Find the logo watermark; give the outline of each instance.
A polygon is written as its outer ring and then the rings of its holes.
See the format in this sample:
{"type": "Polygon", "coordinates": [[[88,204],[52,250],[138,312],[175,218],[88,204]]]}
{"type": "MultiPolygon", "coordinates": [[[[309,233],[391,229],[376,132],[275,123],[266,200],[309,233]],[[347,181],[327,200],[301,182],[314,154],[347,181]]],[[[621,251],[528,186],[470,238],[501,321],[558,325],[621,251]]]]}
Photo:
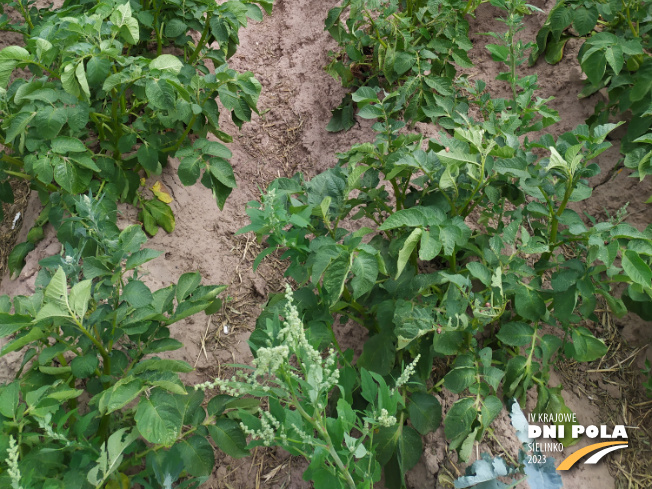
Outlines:
{"type": "Polygon", "coordinates": [[[591,457],[584,461],[584,464],[596,464],[608,453],[628,447],[626,427],[622,425],[616,425],[612,428],[606,425],[583,425],[578,423],[575,413],[559,413],[555,414],[543,413],[536,414],[530,413],[528,417],[528,437],[536,441],[528,444],[528,449],[536,454],[531,456],[530,463],[545,463],[547,457],[541,452],[561,452],[565,449],[563,443],[554,440],[560,440],[564,439],[577,440],[584,436],[591,439],[610,440],[592,444],[576,451],[561,462],[557,470],[568,470],[586,455],[593,453],[591,457]]]}

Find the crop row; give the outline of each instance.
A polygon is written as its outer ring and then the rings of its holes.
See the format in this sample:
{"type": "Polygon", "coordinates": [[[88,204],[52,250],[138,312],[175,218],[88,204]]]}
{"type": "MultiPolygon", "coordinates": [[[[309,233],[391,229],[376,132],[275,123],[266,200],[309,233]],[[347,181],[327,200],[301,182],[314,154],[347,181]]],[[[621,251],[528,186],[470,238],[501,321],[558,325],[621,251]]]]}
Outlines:
{"type": "MultiPolygon", "coordinates": [[[[340,46],[327,70],[352,90],[335,110],[328,131],[347,130],[356,116],[374,121],[375,139],[338,154],[338,164],[308,180],[301,175],[277,179],[246,209],[252,223],[239,232],[254,232],[265,245],[254,266],[279,249],[298,288],[270,296],[249,340],[255,360],[232,377],[194,386],[184,384],[179,374],[192,370],[188,363],[151,356],[184,346],[170,337],[170,325],[193,314],[218,312],[223,286],[202,286],[199,273],[184,273],[175,284],[152,292],[140,278],[139,267],[161,254],[142,246],[160,227],[172,233],[175,219],[159,187],[145,188],[142,177],[160,174],[170,157],[180,158],[179,177],[184,186],[200,181],[213,192],[220,209],[236,184],[225,144],[232,138],[219,129],[220,110],[227,110],[237,126],[251,119],[261,87],[251,73],[238,73],[227,66],[238,44],[238,30],[271,9],[271,2],[192,0],[181,5],[172,0],[66,2],[62,8],[41,10],[17,0],[10,5],[22,13],[23,22],[1,26],[24,35],[25,47],[12,46],[0,51],[0,83],[7,85],[17,67],[31,70],[31,78],[16,77],[2,94],[2,178],[26,178],[40,194],[45,206],[26,243],[18,244],[9,260],[16,273],[50,222],[65,252],[42,260],[34,296],[0,299],[0,337],[13,336],[1,353],[25,352],[16,380],[0,388],[0,452],[8,454],[0,466],[0,482],[11,487],[173,487],[196,487],[209,477],[215,462],[213,445],[236,458],[256,446],[279,446],[310,463],[303,476],[318,488],[371,488],[384,475],[387,488],[405,487],[405,475],[422,456],[422,437],[443,425],[448,446],[465,463],[505,409],[524,445],[517,460],[507,462],[482,455],[456,483],[456,488],[528,476],[532,487],[553,489],[562,485],[553,463],[535,464],[526,458],[527,423],[520,409],[529,391],[536,390],[536,414],[569,413],[559,387],[549,387],[550,367],[561,357],[587,363],[605,356],[608,346],[589,329],[603,303],[618,317],[631,311],[648,320],[652,295],[652,232],[627,225],[623,211],[605,221],[583,218],[569,205],[592,197],[588,179],[601,171],[593,161],[611,145],[606,136],[622,123],[607,123],[608,113],[635,107],[623,144],[624,164],[643,179],[650,166],[652,106],[648,25],[650,3],[561,4],[552,10],[535,43],[518,41],[524,18],[534,8],[521,0],[491,0],[502,12],[505,31],[492,33],[488,51],[505,68],[497,78],[510,86],[507,98],[493,98],[483,80],[471,81],[456,70],[471,66],[468,18],[483,2],[346,0],[328,13],[326,28],[340,46]],[[586,36],[579,60],[588,77],[586,94],[607,86],[610,102],[585,124],[555,138],[544,130],[561,118],[537,93],[537,75],[521,76],[520,67],[544,52],[548,62],[558,62],[568,36],[586,36]],[[359,359],[338,344],[339,325],[350,320],[369,331],[359,359]],[[142,226],[116,227],[117,202],[137,205],[142,226]],[[416,122],[436,123],[440,132],[430,140],[413,130],[416,122]],[[458,397],[444,414],[437,395],[444,388],[458,397]]],[[[2,183],[0,198],[11,201],[10,185],[2,183]]]]}

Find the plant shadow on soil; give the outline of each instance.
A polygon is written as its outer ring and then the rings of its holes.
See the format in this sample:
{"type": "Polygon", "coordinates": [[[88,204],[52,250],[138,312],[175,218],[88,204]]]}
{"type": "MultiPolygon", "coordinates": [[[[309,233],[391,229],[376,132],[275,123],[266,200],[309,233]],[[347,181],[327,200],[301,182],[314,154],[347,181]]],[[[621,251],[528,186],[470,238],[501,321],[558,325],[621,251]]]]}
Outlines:
{"type": "MultiPolygon", "coordinates": [[[[183,342],[186,347],[169,355],[197,367],[187,380],[199,383],[217,376],[230,375],[229,363],[245,364],[252,360],[247,340],[267,295],[282,290],[284,265],[272,254],[254,274],[251,263],[261,248],[252,235],[235,236],[237,230],[249,223],[244,208],[275,178],[301,171],[309,178],[335,164],[335,153],[348,149],[352,144],[374,140],[370,122],[361,120],[348,132],[335,134],[324,131],[332,109],[337,106],[346,91],[324,71],[329,52],[337,47],[323,27],[328,10],[338,4],[337,0],[277,0],[272,16],[246,28],[241,35],[241,47],[230,63],[235,70],[253,71],[264,88],[259,103],[260,114],[239,132],[228,120],[222,129],[237,136],[230,146],[238,185],[220,213],[209,190],[198,185],[184,188],[176,174],[177,161],[172,161],[159,179],[170,191],[178,227],[171,235],[161,230],[147,245],[166,253],[146,266],[148,286],[163,287],[185,272],[199,270],[205,283],[229,284],[229,299],[217,315],[191,317],[173,330],[173,336],[183,342]]],[[[568,405],[584,424],[622,424],[639,427],[629,430],[630,449],[609,457],[609,463],[575,469],[562,477],[566,488],[652,487],[652,451],[652,402],[646,399],[639,373],[646,355],[652,359],[652,328],[634,317],[615,319],[604,311],[600,324],[589,325],[595,334],[606,339],[611,349],[605,358],[592,364],[558,364],[554,377],[566,387],[563,393],[568,405]]],[[[306,488],[311,486],[300,477],[307,464],[279,450],[258,448],[247,459],[233,460],[219,452],[213,475],[203,488],[306,488]]],[[[627,221],[643,230],[652,220],[652,209],[642,203],[652,192],[649,180],[640,183],[623,172],[613,172],[618,160],[618,139],[613,140],[614,147],[597,159],[603,171],[591,183],[594,187],[593,197],[575,209],[603,219],[629,202],[627,221]]],[[[541,61],[526,72],[539,74],[540,97],[557,97],[550,105],[561,113],[562,121],[549,129],[555,135],[568,131],[590,116],[600,94],[580,101],[577,96],[582,87],[581,72],[576,59],[581,41],[570,41],[560,65],[550,66],[541,61]]],[[[12,206],[5,206],[6,217],[0,228],[1,274],[0,295],[32,294],[39,260],[61,250],[52,230],[28,257],[26,266],[18,280],[9,280],[3,261],[16,240],[22,242],[39,211],[38,199],[21,191],[12,206]],[[23,212],[22,229],[10,230],[15,212],[23,212]]],[[[452,480],[464,472],[455,455],[447,452],[442,428],[424,438],[424,455],[407,477],[408,488],[452,488],[452,480]]],[[[504,96],[508,85],[493,80],[501,69],[484,48],[489,39],[477,33],[502,30],[502,25],[493,19],[500,13],[486,3],[477,10],[477,18],[470,23],[475,48],[469,55],[476,66],[467,73],[486,81],[494,96],[504,96]]],[[[516,454],[518,443],[505,412],[493,423],[500,445],[491,437],[477,448],[479,452],[516,454]]],[[[366,334],[348,323],[338,331],[345,346],[360,350],[366,334]]],[[[531,40],[547,17],[545,12],[527,17],[523,38],[531,40]]],[[[7,380],[18,367],[19,356],[9,355],[0,359],[0,381],[7,380]]],[[[135,210],[121,206],[123,225],[138,222],[135,210]]],[[[0,47],[20,43],[20,37],[3,32],[0,47]]],[[[457,399],[444,391],[439,395],[444,411],[457,399]]],[[[546,12],[555,4],[553,0],[532,2],[546,12]]],[[[558,463],[578,446],[554,456],[558,463]]],[[[529,396],[528,410],[533,408],[535,399],[529,396]]]]}

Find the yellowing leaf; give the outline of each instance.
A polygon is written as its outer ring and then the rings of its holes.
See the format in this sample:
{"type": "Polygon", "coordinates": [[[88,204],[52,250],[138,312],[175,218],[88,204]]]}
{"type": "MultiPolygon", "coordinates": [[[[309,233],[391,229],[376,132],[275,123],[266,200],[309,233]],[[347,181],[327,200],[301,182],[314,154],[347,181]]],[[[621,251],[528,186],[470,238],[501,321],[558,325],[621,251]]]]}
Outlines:
{"type": "Polygon", "coordinates": [[[174,200],[167,191],[167,189],[162,185],[160,181],[158,181],[150,188],[154,194],[160,201],[168,204],[174,200]]]}

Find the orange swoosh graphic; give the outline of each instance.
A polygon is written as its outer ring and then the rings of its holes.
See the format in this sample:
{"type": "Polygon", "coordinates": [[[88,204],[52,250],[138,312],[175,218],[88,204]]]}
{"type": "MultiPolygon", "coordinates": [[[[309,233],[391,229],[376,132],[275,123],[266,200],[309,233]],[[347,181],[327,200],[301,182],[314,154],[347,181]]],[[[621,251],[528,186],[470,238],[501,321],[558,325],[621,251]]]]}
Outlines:
{"type": "Polygon", "coordinates": [[[581,458],[585,455],[592,452],[604,447],[616,445],[625,445],[629,443],[625,441],[618,441],[616,442],[605,442],[593,444],[583,448],[575,452],[569,456],[558,466],[556,470],[568,470],[581,458]]]}

